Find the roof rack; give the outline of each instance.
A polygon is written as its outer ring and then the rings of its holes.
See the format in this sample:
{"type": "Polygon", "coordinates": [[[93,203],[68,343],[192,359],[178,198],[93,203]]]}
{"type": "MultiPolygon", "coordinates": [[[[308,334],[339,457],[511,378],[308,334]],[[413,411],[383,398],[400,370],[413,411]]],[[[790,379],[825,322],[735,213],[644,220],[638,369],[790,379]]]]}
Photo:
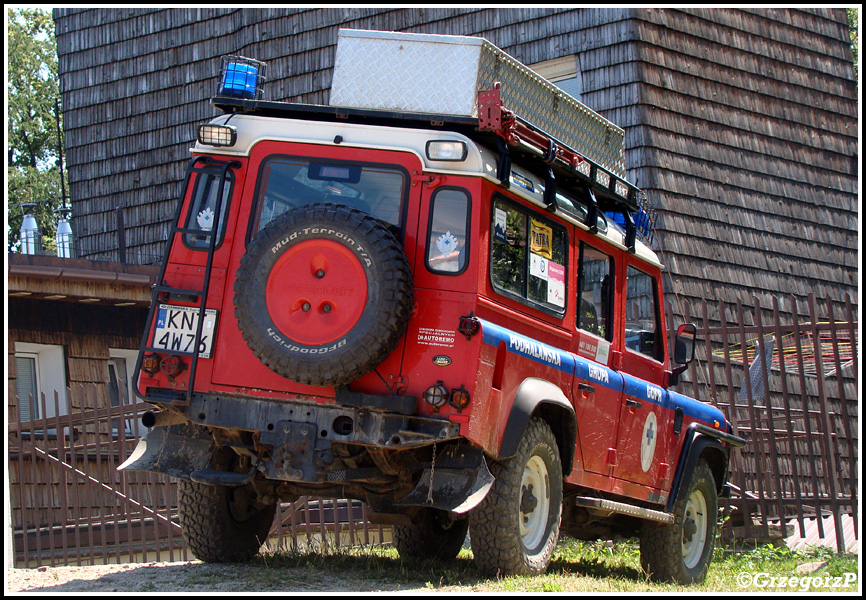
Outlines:
{"type": "Polygon", "coordinates": [[[504,107],[501,100],[499,84],[493,90],[481,91],[478,95],[479,116],[478,121],[479,131],[493,132],[507,142],[510,147],[523,145],[539,156],[546,164],[559,166],[570,170],[571,174],[585,182],[610,193],[613,201],[623,205],[623,208],[632,212],[638,210],[638,196],[641,192],[637,187],[606,169],[583,154],[569,147],[504,107]]]}
{"type": "Polygon", "coordinates": [[[511,148],[521,148],[538,157],[548,168],[545,177],[545,202],[551,210],[555,210],[556,194],[555,169],[578,181],[585,192],[585,199],[589,207],[588,223],[597,223],[593,213],[600,209],[609,213],[619,213],[623,218],[615,220],[626,230],[626,246],[634,252],[635,237],[639,236],[649,245],[653,244],[655,215],[644,192],[623,178],[618,176],[591,159],[558,140],[506,108],[502,102],[498,82],[492,90],[481,90],[478,95],[478,132],[491,132],[497,136],[497,147],[500,157],[497,178],[506,183],[509,179],[507,171],[510,167],[511,148]]]}
{"type": "Polygon", "coordinates": [[[643,191],[584,155],[556,139],[504,107],[497,85],[493,90],[481,90],[478,95],[478,117],[304,104],[218,96],[211,99],[211,105],[227,113],[245,113],[263,116],[399,127],[450,130],[495,147],[499,156],[497,178],[505,185],[509,185],[511,160],[514,154],[529,154],[537,158],[535,171],[545,180],[544,201],[550,211],[556,211],[556,174],[569,181],[569,186],[581,189],[589,209],[588,222],[595,223],[594,212],[620,213],[623,219],[617,219],[626,232],[626,246],[633,250],[635,237],[639,236],[650,245],[653,241],[654,215],[643,191]]]}

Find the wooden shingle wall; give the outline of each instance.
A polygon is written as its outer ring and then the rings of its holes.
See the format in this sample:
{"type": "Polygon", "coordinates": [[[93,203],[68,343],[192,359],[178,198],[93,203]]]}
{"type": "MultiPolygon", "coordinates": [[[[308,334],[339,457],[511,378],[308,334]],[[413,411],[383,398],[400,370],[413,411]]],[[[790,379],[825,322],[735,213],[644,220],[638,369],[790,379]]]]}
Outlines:
{"type": "Polygon", "coordinates": [[[138,9],[56,9],[55,14],[70,185],[73,202],[73,227],[81,257],[118,260],[117,207],[122,207],[129,261],[147,264],[160,261],[185,164],[194,137],[193,124],[202,121],[212,114],[205,100],[211,95],[203,68],[221,54],[235,51],[226,44],[237,27],[237,14],[243,11],[138,9]]]}
{"type": "Polygon", "coordinates": [[[269,80],[264,99],[327,104],[338,31],[341,27],[451,34],[483,35],[524,62],[539,62],[560,52],[571,53],[584,42],[575,38],[575,19],[586,21],[586,27],[622,18],[621,10],[579,11],[572,9],[478,9],[470,8],[408,9],[358,8],[329,9],[55,9],[70,185],[74,204],[73,227],[82,257],[118,260],[117,207],[122,208],[129,262],[155,262],[161,257],[189,149],[194,139],[194,126],[217,114],[207,102],[215,93],[221,55],[240,54],[269,62],[269,80]]]}
{"type": "Polygon", "coordinates": [[[640,72],[639,126],[633,130],[626,159],[637,184],[646,189],[659,214],[657,242],[671,274],[667,289],[680,297],[751,301],[755,295],[768,305],[772,296],[789,293],[804,297],[809,293],[840,299],[844,293],[857,294],[857,105],[845,11],[832,9],[786,10],[648,9],[635,11],[640,72]]]}
{"type": "Polygon", "coordinates": [[[269,62],[269,80],[264,99],[327,104],[338,28],[352,28],[482,36],[527,64],[575,55],[583,86],[580,100],[626,130],[626,160],[631,180],[646,189],[659,214],[657,242],[672,276],[666,290],[681,297],[732,300],[738,295],[785,293],[840,296],[856,289],[856,177],[857,149],[856,96],[844,9],[504,9],[448,8],[406,9],[364,7],[325,9],[55,9],[70,181],[74,204],[73,225],[83,256],[117,259],[116,207],[122,207],[129,261],[159,260],[196,125],[216,114],[207,101],[215,92],[220,55],[237,53],[269,62]]]}

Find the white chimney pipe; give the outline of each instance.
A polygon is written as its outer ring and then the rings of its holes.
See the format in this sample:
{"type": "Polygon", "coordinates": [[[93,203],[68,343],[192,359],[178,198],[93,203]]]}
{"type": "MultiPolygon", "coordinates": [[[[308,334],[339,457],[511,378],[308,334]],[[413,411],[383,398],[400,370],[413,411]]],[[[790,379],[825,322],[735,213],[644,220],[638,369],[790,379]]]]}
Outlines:
{"type": "Polygon", "coordinates": [[[35,217],[31,212],[24,216],[20,230],[20,240],[21,244],[20,251],[23,254],[28,254],[35,255],[42,251],[42,234],[35,217]]]}
{"type": "Polygon", "coordinates": [[[55,237],[57,256],[61,258],[72,258],[73,238],[73,232],[70,224],[68,220],[68,216],[62,211],[58,223],[55,237]]]}

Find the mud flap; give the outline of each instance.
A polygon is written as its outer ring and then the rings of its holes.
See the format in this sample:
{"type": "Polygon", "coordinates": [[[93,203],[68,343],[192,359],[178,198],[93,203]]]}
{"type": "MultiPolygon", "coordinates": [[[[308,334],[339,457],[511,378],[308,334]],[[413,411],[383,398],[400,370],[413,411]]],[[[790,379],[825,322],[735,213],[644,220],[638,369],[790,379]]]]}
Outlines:
{"type": "Polygon", "coordinates": [[[408,496],[394,504],[399,507],[416,506],[435,508],[460,514],[467,512],[479,504],[484,498],[494,482],[480,448],[458,445],[448,447],[441,457],[435,459],[432,466],[424,469],[417,485],[408,496]]]}
{"type": "Polygon", "coordinates": [[[153,471],[167,474],[174,477],[189,479],[191,473],[207,469],[215,450],[215,445],[211,436],[198,431],[188,424],[177,424],[166,427],[156,427],[141,437],[132,455],[117,470],[153,471]]]}

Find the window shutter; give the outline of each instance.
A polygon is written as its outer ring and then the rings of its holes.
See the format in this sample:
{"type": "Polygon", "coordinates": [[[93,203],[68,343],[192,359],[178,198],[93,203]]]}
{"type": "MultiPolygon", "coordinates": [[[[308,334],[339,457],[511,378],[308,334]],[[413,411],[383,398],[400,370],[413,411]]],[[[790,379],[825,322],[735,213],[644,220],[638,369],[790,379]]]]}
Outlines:
{"type": "Polygon", "coordinates": [[[22,422],[31,420],[33,418],[38,418],[38,389],[36,375],[36,362],[35,358],[16,356],[17,381],[16,381],[20,418],[22,422]],[[33,406],[32,415],[30,400],[31,394],[33,406]]]}

